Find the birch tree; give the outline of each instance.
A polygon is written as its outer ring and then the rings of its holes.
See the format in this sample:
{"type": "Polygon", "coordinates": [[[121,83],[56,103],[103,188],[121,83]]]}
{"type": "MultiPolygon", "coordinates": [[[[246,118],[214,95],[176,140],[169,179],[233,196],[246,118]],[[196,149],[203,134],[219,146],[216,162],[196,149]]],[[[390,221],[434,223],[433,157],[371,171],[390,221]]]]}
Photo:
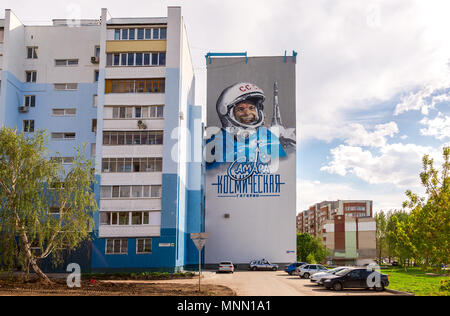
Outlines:
{"type": "Polygon", "coordinates": [[[92,163],[84,157],[84,151],[78,150],[70,169],[65,170],[60,160],[49,160],[46,145],[46,132],[37,130],[34,134],[25,134],[9,128],[2,128],[0,134],[0,261],[11,270],[16,264],[25,269],[31,268],[43,282],[52,283],[39,266],[40,261],[50,256],[55,264],[62,260],[62,253],[64,249],[76,249],[82,241],[90,237],[90,232],[93,226],[92,213],[97,207],[92,187],[94,179],[91,171],[92,163]]]}

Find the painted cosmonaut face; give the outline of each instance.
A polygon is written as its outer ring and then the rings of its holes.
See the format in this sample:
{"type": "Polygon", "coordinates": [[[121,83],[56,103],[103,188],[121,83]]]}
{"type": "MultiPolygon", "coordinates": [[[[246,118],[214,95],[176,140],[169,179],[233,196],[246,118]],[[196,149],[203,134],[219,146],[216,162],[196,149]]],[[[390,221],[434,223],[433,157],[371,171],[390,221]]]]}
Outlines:
{"type": "Polygon", "coordinates": [[[235,119],[239,122],[243,124],[250,125],[253,123],[257,122],[259,118],[258,111],[258,110],[254,103],[249,101],[245,101],[238,103],[233,109],[233,114],[235,119]]]}

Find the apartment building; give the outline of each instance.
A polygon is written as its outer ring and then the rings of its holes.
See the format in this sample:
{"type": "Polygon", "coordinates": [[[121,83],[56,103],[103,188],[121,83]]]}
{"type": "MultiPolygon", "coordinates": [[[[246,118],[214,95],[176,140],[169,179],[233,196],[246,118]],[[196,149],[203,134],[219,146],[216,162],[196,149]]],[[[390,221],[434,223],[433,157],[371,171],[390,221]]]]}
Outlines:
{"type": "Polygon", "coordinates": [[[300,233],[308,233],[323,240],[324,245],[330,250],[331,254],[328,260],[340,265],[351,264],[362,264],[370,262],[376,258],[376,223],[373,217],[373,202],[368,200],[339,200],[337,201],[324,201],[314,205],[297,215],[297,231],[300,233]]]}
{"type": "Polygon", "coordinates": [[[190,232],[201,232],[204,228],[204,207],[202,150],[203,108],[195,105],[195,80],[186,32],[180,7],[169,7],[165,17],[124,18],[111,16],[107,9],[102,9],[100,20],[53,20],[53,25],[39,26],[23,25],[10,9],[5,11],[5,18],[0,24],[4,29],[0,43],[1,90],[0,99],[0,125],[13,127],[30,134],[39,129],[46,129],[51,136],[49,142],[49,156],[60,154],[62,163],[70,167],[76,148],[87,144],[88,153],[95,164],[95,192],[99,207],[94,217],[96,223],[92,242],[85,251],[90,271],[136,270],[163,269],[174,270],[198,263],[198,251],[189,239],[190,232]]]}

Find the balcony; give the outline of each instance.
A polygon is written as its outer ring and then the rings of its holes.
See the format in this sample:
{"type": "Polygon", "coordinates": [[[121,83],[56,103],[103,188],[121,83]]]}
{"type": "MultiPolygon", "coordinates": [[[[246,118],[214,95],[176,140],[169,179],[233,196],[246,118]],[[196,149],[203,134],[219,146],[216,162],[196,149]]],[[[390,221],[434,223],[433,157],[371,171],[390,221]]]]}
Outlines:
{"type": "Polygon", "coordinates": [[[101,199],[100,206],[100,211],[139,211],[148,210],[152,211],[157,210],[161,210],[161,198],[146,198],[124,199],[119,199],[101,199]]]}
{"type": "Polygon", "coordinates": [[[118,237],[128,237],[132,238],[135,237],[160,237],[160,231],[161,225],[126,225],[122,226],[100,225],[99,228],[99,238],[118,237]]]}

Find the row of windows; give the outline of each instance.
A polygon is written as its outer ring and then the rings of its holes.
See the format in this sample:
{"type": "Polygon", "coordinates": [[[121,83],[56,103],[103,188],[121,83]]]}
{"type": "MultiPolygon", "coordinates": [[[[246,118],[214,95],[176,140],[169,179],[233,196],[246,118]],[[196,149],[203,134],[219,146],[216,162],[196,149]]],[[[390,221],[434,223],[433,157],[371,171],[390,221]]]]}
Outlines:
{"type": "MultiPolygon", "coordinates": [[[[128,239],[106,239],[106,245],[105,254],[128,254],[128,239]]],[[[152,238],[146,238],[144,239],[136,239],[136,254],[148,254],[152,252],[152,238]]]]}
{"type": "Polygon", "coordinates": [[[161,198],[161,194],[162,190],[161,185],[135,185],[131,186],[127,185],[123,185],[119,186],[101,186],[101,199],[120,198],[161,198]]]}
{"type": "Polygon", "coordinates": [[[151,52],[144,53],[138,52],[140,53],[107,53],[107,66],[165,66],[166,62],[166,52],[157,52],[149,53],[151,52]]]}
{"type": "Polygon", "coordinates": [[[112,107],[112,118],[116,119],[131,118],[163,118],[164,114],[164,107],[161,105],[156,105],[152,106],[135,106],[112,107]]]}
{"type": "Polygon", "coordinates": [[[127,80],[105,80],[105,93],[165,93],[165,79],[146,79],[136,80],[131,79],[127,80]]]}
{"type": "Polygon", "coordinates": [[[141,225],[150,225],[150,213],[152,212],[146,211],[139,211],[137,212],[100,212],[100,224],[108,226],[120,226],[141,225]]]}
{"type": "Polygon", "coordinates": [[[135,131],[133,132],[103,132],[103,145],[163,145],[163,131],[135,131]]]}
{"type": "Polygon", "coordinates": [[[365,211],[366,209],[366,207],[364,206],[347,206],[349,207],[345,207],[345,211],[365,211]]]}
{"type": "Polygon", "coordinates": [[[162,172],[162,158],[103,158],[102,161],[102,172],[107,173],[109,172],[114,173],[139,172],[162,172]]]}
{"type": "Polygon", "coordinates": [[[167,28],[126,28],[122,29],[114,29],[114,40],[161,40],[166,39],[167,35],[167,28]]]}
{"type": "Polygon", "coordinates": [[[365,212],[356,212],[354,213],[348,213],[347,212],[346,217],[365,217],[367,216],[365,212]]]}

